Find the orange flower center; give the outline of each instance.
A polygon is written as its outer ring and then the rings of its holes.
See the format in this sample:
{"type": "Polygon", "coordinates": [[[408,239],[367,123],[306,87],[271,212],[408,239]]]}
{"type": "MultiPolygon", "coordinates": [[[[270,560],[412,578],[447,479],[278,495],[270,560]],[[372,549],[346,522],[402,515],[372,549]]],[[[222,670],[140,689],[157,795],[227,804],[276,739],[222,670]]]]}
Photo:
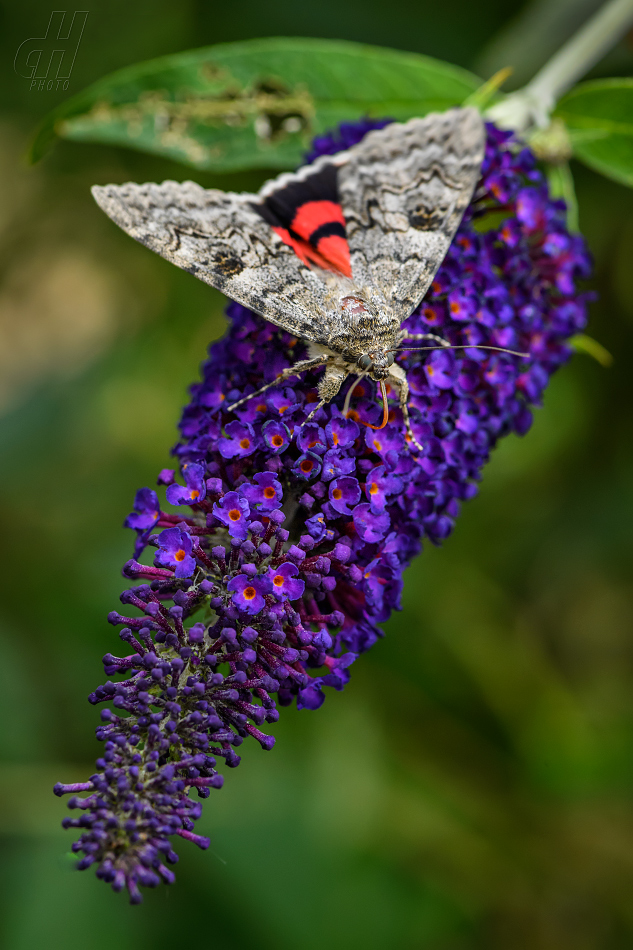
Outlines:
{"type": "Polygon", "coordinates": [[[263,494],[266,499],[270,499],[274,498],[276,494],[275,490],[272,486],[268,486],[264,489],[263,494]]]}
{"type": "Polygon", "coordinates": [[[250,439],[246,438],[241,439],[239,444],[241,449],[248,449],[250,446],[250,439]]]}
{"type": "Polygon", "coordinates": [[[240,520],[242,515],[240,510],[236,509],[233,509],[228,512],[228,516],[231,521],[236,522],[240,520]]]}
{"type": "Polygon", "coordinates": [[[369,493],[372,495],[377,494],[379,490],[377,484],[374,482],[370,484],[369,493]]]}
{"type": "Polygon", "coordinates": [[[333,499],[338,500],[342,499],[342,490],[338,488],[337,488],[333,490],[332,495],[333,499]]]}
{"type": "Polygon", "coordinates": [[[335,446],[336,445],[339,443],[339,437],[338,433],[334,432],[332,436],[332,440],[335,446]]]}
{"type": "Polygon", "coordinates": [[[282,587],[284,583],[284,577],[281,575],[276,575],[273,579],[273,584],[278,587],[282,587]]]}
{"type": "Polygon", "coordinates": [[[261,403],[257,405],[256,410],[258,412],[266,412],[266,405],[262,403],[261,403]]]}
{"type": "Polygon", "coordinates": [[[191,490],[190,494],[190,498],[193,500],[197,499],[199,497],[200,493],[199,491],[194,489],[195,490],[191,490]]]}
{"type": "Polygon", "coordinates": [[[311,460],[303,460],[300,465],[300,468],[303,473],[308,473],[312,471],[314,464],[311,460]]]}
{"type": "Polygon", "coordinates": [[[175,560],[179,562],[183,561],[186,556],[186,551],[182,548],[175,552],[174,556],[175,560]]]}
{"type": "Polygon", "coordinates": [[[281,435],[277,434],[272,437],[271,442],[272,446],[276,448],[280,447],[284,444],[284,440],[281,435]]]}
{"type": "Polygon", "coordinates": [[[453,301],[450,305],[450,312],[454,314],[459,313],[460,309],[460,307],[458,303],[453,301]]]}
{"type": "Polygon", "coordinates": [[[374,446],[379,452],[382,448],[382,446],[380,442],[376,439],[372,441],[374,446]]]}
{"type": "Polygon", "coordinates": [[[243,595],[246,600],[253,600],[256,596],[256,591],[254,587],[248,586],[243,590],[243,595]]]}

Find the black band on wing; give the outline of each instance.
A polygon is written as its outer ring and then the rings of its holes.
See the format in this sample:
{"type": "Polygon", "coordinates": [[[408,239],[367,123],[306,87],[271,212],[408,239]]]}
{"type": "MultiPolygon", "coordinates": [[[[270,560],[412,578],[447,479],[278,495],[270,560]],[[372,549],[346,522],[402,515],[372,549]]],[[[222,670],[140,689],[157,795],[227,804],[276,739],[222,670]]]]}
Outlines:
{"type": "Polygon", "coordinates": [[[313,175],[309,175],[304,179],[290,182],[269,196],[260,204],[253,204],[252,208],[256,211],[273,227],[279,227],[290,228],[297,211],[304,204],[311,201],[327,200],[338,203],[337,175],[337,167],[332,164],[327,164],[313,175]]]}

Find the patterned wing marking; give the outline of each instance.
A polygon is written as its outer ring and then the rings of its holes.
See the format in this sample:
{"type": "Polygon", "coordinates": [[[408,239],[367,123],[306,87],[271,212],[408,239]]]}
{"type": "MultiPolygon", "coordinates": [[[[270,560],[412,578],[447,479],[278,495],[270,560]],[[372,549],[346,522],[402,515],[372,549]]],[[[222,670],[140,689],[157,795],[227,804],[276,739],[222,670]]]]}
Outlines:
{"type": "Polygon", "coordinates": [[[196,183],[167,181],[161,184],[134,184],[95,186],[92,191],[97,203],[120,227],[138,241],[173,263],[243,304],[278,326],[304,339],[325,345],[339,325],[330,283],[334,277],[307,266],[289,245],[283,242],[253,207],[260,199],[257,195],[227,193],[217,190],[205,190],[196,183]]]}
{"type": "Polygon", "coordinates": [[[446,253],[476,185],[484,152],[485,132],[481,117],[475,109],[466,108],[433,114],[401,124],[394,123],[380,130],[370,132],[360,143],[349,150],[338,171],[338,189],[345,217],[354,280],[357,285],[374,287],[386,300],[397,319],[402,322],[421,301],[446,253]]]}

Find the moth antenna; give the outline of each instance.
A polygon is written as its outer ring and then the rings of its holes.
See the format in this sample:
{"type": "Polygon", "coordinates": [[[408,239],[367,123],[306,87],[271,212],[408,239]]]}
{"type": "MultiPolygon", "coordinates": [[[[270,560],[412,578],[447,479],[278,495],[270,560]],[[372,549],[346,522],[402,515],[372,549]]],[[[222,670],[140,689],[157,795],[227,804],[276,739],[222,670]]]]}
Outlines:
{"type": "Polygon", "coordinates": [[[387,426],[389,411],[386,388],[383,380],[380,380],[380,386],[383,402],[383,417],[380,425],[374,425],[367,423],[362,423],[373,430],[379,430],[387,426]]]}
{"type": "Polygon", "coordinates": [[[351,397],[354,391],[366,374],[364,373],[357,376],[356,380],[348,391],[345,400],[342,413],[346,419],[349,411],[350,405],[351,397]]]}
{"type": "Polygon", "coordinates": [[[475,348],[495,351],[507,353],[511,355],[515,355],[524,358],[528,358],[531,353],[516,351],[506,348],[487,345],[473,344],[468,344],[454,345],[446,344],[448,345],[423,347],[399,347],[391,350],[388,352],[415,351],[444,350],[448,348],[457,349],[475,348]]]}

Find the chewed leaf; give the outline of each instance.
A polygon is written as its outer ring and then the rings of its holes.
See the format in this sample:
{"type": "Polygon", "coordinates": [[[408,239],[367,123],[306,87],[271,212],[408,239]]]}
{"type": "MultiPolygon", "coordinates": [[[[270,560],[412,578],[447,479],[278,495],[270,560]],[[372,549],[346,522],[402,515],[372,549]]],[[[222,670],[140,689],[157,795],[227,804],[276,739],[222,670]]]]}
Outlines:
{"type": "Polygon", "coordinates": [[[618,182],[633,187],[633,78],[599,80],[583,83],[575,87],[559,102],[555,114],[563,120],[567,127],[573,149],[574,156],[593,169],[618,182]]]}
{"type": "Polygon", "coordinates": [[[104,78],[60,106],[43,121],[31,145],[30,158],[36,162],[57,137],[125,146],[162,155],[203,170],[226,171],[258,167],[287,168],[297,166],[311,138],[340,123],[364,116],[404,120],[459,104],[482,84],[477,77],[463,69],[422,55],[340,41],[299,38],[270,38],[214,46],[161,58],[124,69],[104,78]]]}

